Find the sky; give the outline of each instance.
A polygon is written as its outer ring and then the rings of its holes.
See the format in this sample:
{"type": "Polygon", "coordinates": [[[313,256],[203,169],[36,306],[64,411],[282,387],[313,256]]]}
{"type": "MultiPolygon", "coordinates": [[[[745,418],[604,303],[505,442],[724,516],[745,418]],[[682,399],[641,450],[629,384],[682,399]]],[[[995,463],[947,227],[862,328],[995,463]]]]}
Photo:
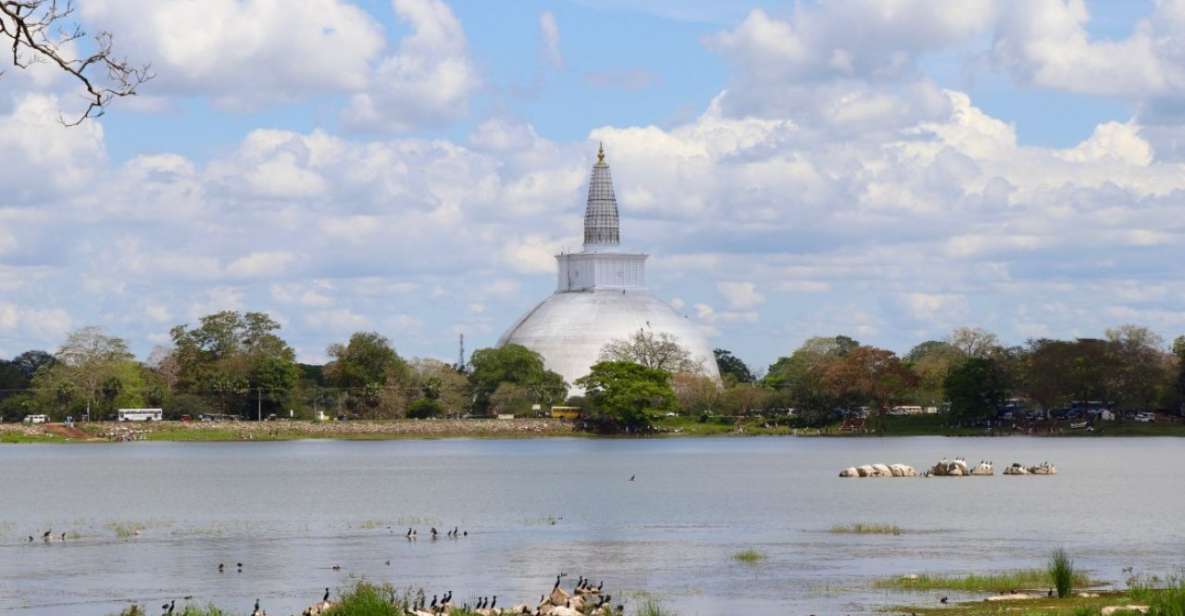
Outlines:
{"type": "Polygon", "coordinates": [[[150,65],[156,77],[98,119],[68,129],[58,119],[80,105],[76,84],[46,65],[0,74],[0,357],[56,347],[70,330],[93,324],[126,339],[140,357],[169,342],[169,328],[225,308],[272,313],[303,362],[324,362],[326,347],[360,330],[379,331],[404,355],[454,359],[458,333],[470,349],[492,345],[516,318],[554,290],[554,253],[578,248],[589,169],[602,142],[615,179],[625,247],[650,253],[650,289],[758,370],[813,336],[844,334],[900,353],[962,325],[986,328],[1011,345],[1036,337],[1098,336],[1118,324],[1142,324],[1169,339],[1185,332],[1185,0],[1086,2],[1075,0],[901,0],[762,2],[574,0],[500,2],[423,0],[78,0],[80,22],[89,32],[111,31],[117,53],[150,65]]]}

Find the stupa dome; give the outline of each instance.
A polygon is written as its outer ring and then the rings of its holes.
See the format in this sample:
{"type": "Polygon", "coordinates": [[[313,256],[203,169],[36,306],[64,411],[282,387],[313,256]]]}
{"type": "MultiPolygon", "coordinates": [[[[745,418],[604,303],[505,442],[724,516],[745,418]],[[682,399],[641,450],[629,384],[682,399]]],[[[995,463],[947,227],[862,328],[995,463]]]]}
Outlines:
{"type": "Polygon", "coordinates": [[[562,375],[574,394],[581,391],[574,384],[575,380],[588,374],[591,366],[599,361],[604,346],[611,341],[629,339],[642,329],[653,335],[669,334],[699,363],[703,374],[719,381],[719,374],[710,343],[695,324],[649,292],[645,284],[645,254],[620,251],[619,214],[608,165],[602,148],[591,173],[585,219],[583,252],[557,255],[558,271],[557,291],[525,314],[500,339],[499,346],[510,343],[519,344],[540,353],[547,368],[562,375]]]}

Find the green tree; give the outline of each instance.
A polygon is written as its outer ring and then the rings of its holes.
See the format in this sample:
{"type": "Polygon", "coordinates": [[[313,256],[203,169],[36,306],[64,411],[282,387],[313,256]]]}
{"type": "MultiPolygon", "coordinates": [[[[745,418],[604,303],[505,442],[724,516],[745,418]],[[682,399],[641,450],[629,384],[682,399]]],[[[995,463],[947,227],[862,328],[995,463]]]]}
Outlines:
{"type": "Polygon", "coordinates": [[[947,398],[950,402],[950,420],[957,425],[973,425],[984,419],[993,418],[1002,404],[1006,401],[1010,389],[1006,373],[993,358],[971,358],[952,369],[945,379],[944,388],[947,398]]]}
{"type": "Polygon", "coordinates": [[[326,352],[333,360],[324,367],[324,375],[327,383],[341,390],[347,407],[353,412],[370,417],[397,417],[403,414],[407,397],[407,385],[410,380],[411,372],[405,361],[399,357],[387,338],[375,332],[359,332],[352,335],[347,344],[332,344],[326,352]]]}
{"type": "Polygon", "coordinates": [[[859,401],[843,396],[837,396],[832,388],[828,387],[824,377],[830,366],[838,362],[860,346],[854,339],[842,335],[831,337],[814,337],[807,340],[788,357],[782,357],[769,367],[763,384],[777,392],[787,405],[794,408],[799,423],[811,426],[819,426],[831,421],[838,409],[847,408],[859,401]]]}
{"type": "Polygon", "coordinates": [[[753,375],[747,365],[739,358],[733,355],[731,351],[724,349],[718,348],[713,351],[718,370],[723,380],[728,384],[751,383],[755,380],[753,375]]]}
{"type": "Polygon", "coordinates": [[[981,328],[959,327],[954,330],[947,340],[950,345],[957,349],[966,357],[987,357],[1000,345],[996,335],[981,328]]]}
{"type": "Polygon", "coordinates": [[[587,403],[592,411],[591,418],[604,429],[634,431],[648,430],[653,414],[669,411],[675,407],[675,396],[670,383],[670,374],[663,370],[643,366],[632,362],[612,361],[603,361],[592,366],[589,374],[576,380],[576,384],[584,388],[587,403]]]}
{"type": "Polygon", "coordinates": [[[1135,410],[1146,410],[1154,408],[1158,400],[1164,398],[1166,389],[1171,381],[1171,356],[1164,351],[1164,340],[1147,328],[1133,325],[1124,325],[1106,331],[1107,343],[1113,369],[1108,373],[1109,389],[1113,401],[1122,409],[1135,410]]]}
{"type": "Polygon", "coordinates": [[[545,368],[542,357],[537,353],[518,344],[508,344],[498,348],[486,348],[475,351],[471,357],[471,372],[469,378],[473,389],[475,410],[485,415],[489,412],[490,397],[502,383],[512,383],[526,388],[531,401],[545,408],[563,401],[567,393],[567,387],[560,375],[545,368]]]}
{"type": "Polygon", "coordinates": [[[450,415],[461,415],[467,411],[472,401],[472,393],[469,379],[454,366],[438,360],[420,358],[412,361],[413,387],[419,397],[439,402],[443,413],[450,415]]]}
{"type": "Polygon", "coordinates": [[[122,338],[107,336],[99,327],[86,327],[70,333],[56,354],[54,362],[40,362],[32,381],[37,406],[57,420],[67,415],[79,415],[89,411],[93,418],[103,418],[111,415],[117,407],[143,407],[144,381],[139,367],[122,338]]]}
{"type": "Polygon", "coordinates": [[[910,369],[917,375],[917,386],[912,397],[920,404],[939,407],[944,401],[944,382],[950,371],[967,359],[966,355],[948,342],[931,340],[918,344],[906,355],[905,360],[910,369]]]}
{"type": "Polygon", "coordinates": [[[281,326],[266,314],[255,312],[241,314],[235,311],[225,311],[202,317],[197,328],[179,325],[171,329],[176,365],[177,391],[205,397],[225,412],[252,418],[270,413],[285,414],[294,388],[300,377],[293,350],[277,333],[281,326]]]}

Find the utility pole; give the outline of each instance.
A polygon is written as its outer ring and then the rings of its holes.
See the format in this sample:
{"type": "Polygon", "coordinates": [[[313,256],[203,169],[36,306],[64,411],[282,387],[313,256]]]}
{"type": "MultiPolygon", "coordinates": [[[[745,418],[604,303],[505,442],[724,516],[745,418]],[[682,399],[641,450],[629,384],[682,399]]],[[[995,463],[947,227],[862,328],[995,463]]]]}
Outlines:
{"type": "Polygon", "coordinates": [[[459,337],[459,352],[457,368],[458,372],[464,372],[465,368],[464,334],[460,332],[459,337]]]}
{"type": "Polygon", "coordinates": [[[262,389],[257,387],[257,421],[262,421],[261,393],[262,389]]]}

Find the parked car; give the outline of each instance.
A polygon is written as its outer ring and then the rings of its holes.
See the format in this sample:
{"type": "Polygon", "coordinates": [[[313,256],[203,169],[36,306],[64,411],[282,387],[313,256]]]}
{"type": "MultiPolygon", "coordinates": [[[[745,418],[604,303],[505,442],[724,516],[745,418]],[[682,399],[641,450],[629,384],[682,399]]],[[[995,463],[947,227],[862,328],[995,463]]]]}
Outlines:
{"type": "Polygon", "coordinates": [[[1151,423],[1155,421],[1155,414],[1146,412],[1142,412],[1135,415],[1134,420],[1139,423],[1151,423]]]}

